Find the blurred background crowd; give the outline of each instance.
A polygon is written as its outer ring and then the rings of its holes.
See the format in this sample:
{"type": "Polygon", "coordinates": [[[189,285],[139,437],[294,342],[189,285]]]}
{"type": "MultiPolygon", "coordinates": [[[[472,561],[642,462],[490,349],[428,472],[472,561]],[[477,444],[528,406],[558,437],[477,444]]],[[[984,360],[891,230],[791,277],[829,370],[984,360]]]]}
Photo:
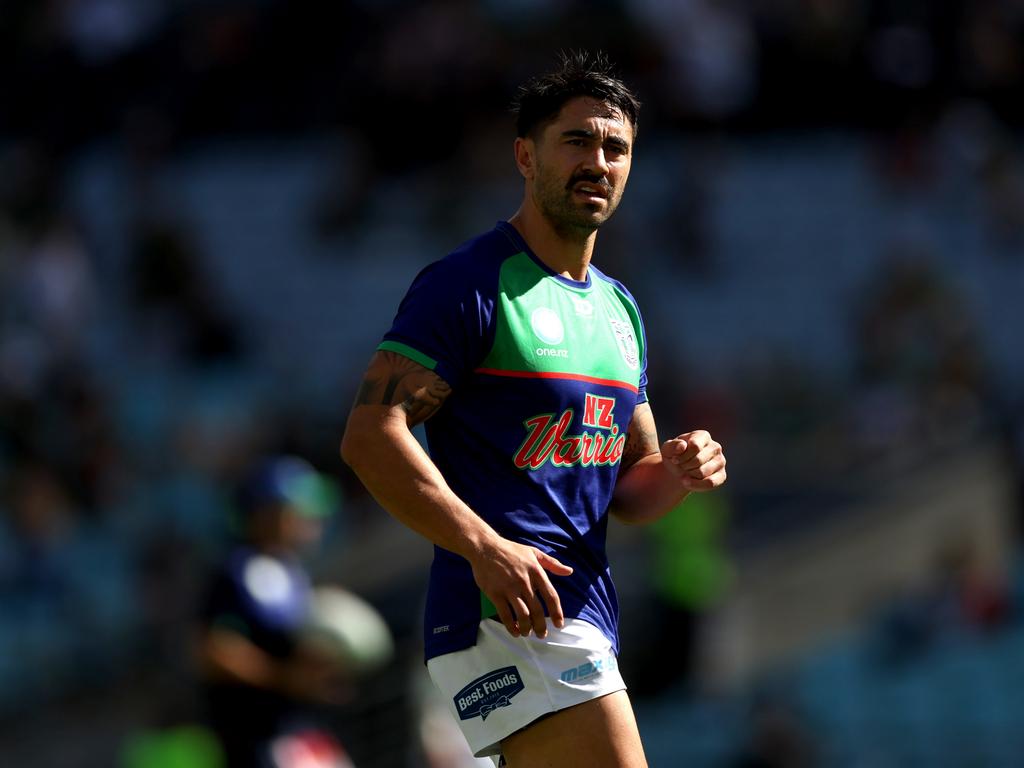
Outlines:
{"type": "Polygon", "coordinates": [[[138,740],[201,720],[193,645],[204,580],[232,533],[233,488],[256,459],[270,452],[300,454],[340,485],[339,508],[309,566],[317,579],[344,584],[370,600],[389,621],[396,657],[331,716],[356,766],[469,766],[423,690],[418,621],[429,548],[374,505],[336,453],[357,380],[417,269],[514,212],[521,190],[511,156],[510,100],[518,83],[550,66],[559,48],[605,49],[644,102],[630,186],[618,215],[601,233],[594,262],[629,286],[646,312],[652,401],[663,435],[704,427],[727,447],[729,490],[690,504],[648,532],[613,530],[614,568],[623,598],[623,662],[653,766],[1018,765],[1024,760],[1024,579],[1018,533],[1024,487],[1024,154],[1024,3],[1015,0],[701,0],[0,0],[0,763],[45,766],[144,765],[138,740]]]}

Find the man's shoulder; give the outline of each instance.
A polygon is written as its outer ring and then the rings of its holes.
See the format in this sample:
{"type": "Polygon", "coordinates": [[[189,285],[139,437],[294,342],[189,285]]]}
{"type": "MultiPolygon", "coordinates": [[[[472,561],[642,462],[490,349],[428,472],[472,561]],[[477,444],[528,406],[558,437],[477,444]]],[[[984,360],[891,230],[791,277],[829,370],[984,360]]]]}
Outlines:
{"type": "Polygon", "coordinates": [[[507,232],[501,221],[492,228],[463,242],[446,256],[442,261],[448,261],[459,266],[474,266],[499,264],[507,258],[520,250],[517,245],[507,232]]]}
{"type": "Polygon", "coordinates": [[[591,263],[589,269],[592,281],[596,284],[601,284],[607,286],[621,295],[635,306],[636,301],[633,295],[623,283],[607,274],[602,270],[591,263]]]}
{"type": "Polygon", "coordinates": [[[499,225],[462,243],[442,258],[427,266],[420,274],[419,282],[428,282],[433,285],[446,284],[453,288],[460,286],[464,288],[482,289],[497,282],[496,278],[503,262],[518,251],[515,244],[502,229],[499,225]]]}

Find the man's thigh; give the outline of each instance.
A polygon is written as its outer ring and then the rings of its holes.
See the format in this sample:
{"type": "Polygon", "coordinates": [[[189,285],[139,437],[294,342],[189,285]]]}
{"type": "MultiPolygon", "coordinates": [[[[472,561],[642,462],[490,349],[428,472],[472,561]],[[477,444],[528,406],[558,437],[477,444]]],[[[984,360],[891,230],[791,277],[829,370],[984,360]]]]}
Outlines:
{"type": "Polygon", "coordinates": [[[561,710],[543,718],[502,740],[502,751],[509,768],[646,768],[647,764],[629,697],[623,689],[616,692],[561,710]]]}

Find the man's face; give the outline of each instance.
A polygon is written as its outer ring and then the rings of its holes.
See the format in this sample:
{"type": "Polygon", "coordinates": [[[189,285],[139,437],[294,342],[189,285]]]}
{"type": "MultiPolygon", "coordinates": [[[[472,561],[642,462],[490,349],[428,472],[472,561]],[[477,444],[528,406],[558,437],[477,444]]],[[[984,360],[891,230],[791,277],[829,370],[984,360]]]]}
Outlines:
{"type": "Polygon", "coordinates": [[[303,515],[296,509],[285,502],[274,502],[263,505],[254,512],[250,525],[250,535],[254,537],[257,545],[281,555],[295,555],[311,549],[317,545],[322,535],[322,525],[320,521],[303,515]]]}
{"type": "Polygon", "coordinates": [[[618,110],[605,102],[587,97],[578,97],[566,103],[556,118],[541,129],[533,142],[534,163],[530,170],[525,172],[538,208],[559,233],[564,235],[587,236],[609,219],[616,209],[625,187],[631,165],[634,127],[618,110]]]}

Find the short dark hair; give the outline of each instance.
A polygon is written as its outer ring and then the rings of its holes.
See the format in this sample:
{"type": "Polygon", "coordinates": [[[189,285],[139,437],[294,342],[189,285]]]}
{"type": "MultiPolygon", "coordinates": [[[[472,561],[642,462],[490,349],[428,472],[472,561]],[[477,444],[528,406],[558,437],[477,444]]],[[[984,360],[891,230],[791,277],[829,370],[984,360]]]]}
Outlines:
{"type": "Polygon", "coordinates": [[[540,125],[554,118],[568,101],[577,97],[589,97],[605,102],[614,107],[630,120],[635,132],[637,127],[640,102],[635,95],[614,73],[613,66],[604,52],[571,51],[559,53],[559,68],[549,73],[532,78],[520,87],[512,103],[512,111],[516,118],[516,128],[518,137],[526,137],[540,125]]]}

